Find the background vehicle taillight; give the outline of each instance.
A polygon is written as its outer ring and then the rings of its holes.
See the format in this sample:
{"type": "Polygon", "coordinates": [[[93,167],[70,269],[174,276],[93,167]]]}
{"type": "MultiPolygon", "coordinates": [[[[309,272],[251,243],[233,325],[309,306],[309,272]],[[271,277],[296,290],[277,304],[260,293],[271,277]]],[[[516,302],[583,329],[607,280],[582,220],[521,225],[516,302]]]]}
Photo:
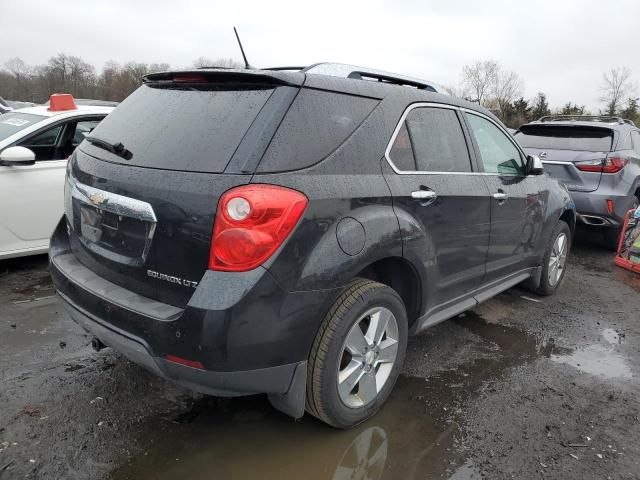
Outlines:
{"type": "Polygon", "coordinates": [[[605,162],[597,161],[591,161],[576,162],[575,165],[579,170],[587,172],[617,173],[627,165],[629,159],[619,156],[611,156],[606,158],[605,162]]]}
{"type": "Polygon", "coordinates": [[[246,271],[257,267],[266,261],[285,240],[297,224],[308,204],[308,198],[300,192],[287,188],[273,185],[258,184],[236,187],[226,192],[219,200],[212,239],[208,269],[226,271],[246,271]]]}

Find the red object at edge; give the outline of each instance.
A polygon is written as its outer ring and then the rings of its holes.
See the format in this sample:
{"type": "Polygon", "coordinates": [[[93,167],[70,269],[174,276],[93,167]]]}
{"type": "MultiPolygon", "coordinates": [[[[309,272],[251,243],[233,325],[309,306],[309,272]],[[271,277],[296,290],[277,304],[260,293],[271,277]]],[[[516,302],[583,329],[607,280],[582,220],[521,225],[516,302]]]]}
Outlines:
{"type": "Polygon", "coordinates": [[[65,94],[57,93],[50,96],[49,108],[47,109],[50,111],[58,111],[73,110],[77,109],[73,96],[70,94],[65,94]]]}
{"type": "Polygon", "coordinates": [[[640,273],[640,264],[631,262],[630,260],[626,259],[621,256],[621,252],[623,243],[624,235],[627,229],[630,217],[635,211],[635,209],[631,209],[625,214],[623,226],[620,237],[616,256],[614,261],[616,265],[620,267],[631,271],[636,273],[640,273]]]}

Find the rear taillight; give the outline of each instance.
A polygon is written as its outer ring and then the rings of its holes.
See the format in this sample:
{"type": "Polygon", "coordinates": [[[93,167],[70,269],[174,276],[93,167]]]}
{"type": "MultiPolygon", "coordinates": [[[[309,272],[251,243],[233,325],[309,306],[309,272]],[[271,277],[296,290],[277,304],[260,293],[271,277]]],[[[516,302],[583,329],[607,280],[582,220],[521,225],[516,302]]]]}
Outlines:
{"type": "Polygon", "coordinates": [[[308,203],[307,197],[300,192],[287,188],[273,185],[257,184],[233,188],[222,195],[218,204],[210,252],[209,269],[225,271],[247,271],[255,268],[267,260],[279,247],[293,230],[301,217],[308,203]]]}
{"type": "Polygon", "coordinates": [[[628,159],[623,157],[615,156],[607,157],[604,163],[598,160],[592,160],[575,163],[576,168],[582,171],[587,172],[616,173],[623,169],[628,164],[628,159]]]}

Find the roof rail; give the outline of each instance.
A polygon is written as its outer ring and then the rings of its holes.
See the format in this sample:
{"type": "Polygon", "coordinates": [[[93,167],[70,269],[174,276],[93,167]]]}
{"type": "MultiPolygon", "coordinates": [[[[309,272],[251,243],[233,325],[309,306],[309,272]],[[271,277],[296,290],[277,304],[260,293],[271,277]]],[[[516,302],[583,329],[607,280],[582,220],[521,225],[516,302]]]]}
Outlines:
{"type": "Polygon", "coordinates": [[[382,83],[386,83],[409,86],[421,89],[435,92],[442,91],[442,88],[438,89],[434,83],[417,78],[405,76],[374,69],[345,64],[337,63],[324,62],[311,65],[305,68],[302,72],[321,74],[361,80],[374,80],[382,83]]]}
{"type": "Polygon", "coordinates": [[[264,68],[261,70],[276,71],[300,71],[305,69],[307,67],[301,66],[282,66],[280,67],[274,67],[264,68]]]}
{"type": "Polygon", "coordinates": [[[538,119],[538,122],[545,122],[569,120],[580,121],[588,121],[623,124],[625,123],[636,127],[633,121],[619,117],[610,115],[547,115],[538,119]]]}
{"type": "Polygon", "coordinates": [[[444,89],[433,82],[374,69],[345,64],[339,63],[323,62],[310,65],[306,67],[278,67],[266,68],[263,70],[297,70],[305,73],[320,74],[331,76],[361,80],[376,81],[382,83],[410,86],[419,89],[435,92],[446,93],[444,89]]]}

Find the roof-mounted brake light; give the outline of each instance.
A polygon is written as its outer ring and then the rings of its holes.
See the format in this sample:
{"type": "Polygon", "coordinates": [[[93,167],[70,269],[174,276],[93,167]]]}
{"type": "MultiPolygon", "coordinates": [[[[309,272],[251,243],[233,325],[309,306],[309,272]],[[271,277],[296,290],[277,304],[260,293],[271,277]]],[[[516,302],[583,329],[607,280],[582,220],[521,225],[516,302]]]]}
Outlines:
{"type": "Polygon", "coordinates": [[[49,106],[48,111],[55,111],[76,110],[77,108],[73,96],[70,94],[51,94],[50,98],[49,106]]]}
{"type": "Polygon", "coordinates": [[[203,74],[183,73],[172,74],[172,79],[174,83],[206,83],[207,81],[206,77],[203,74]]]}

